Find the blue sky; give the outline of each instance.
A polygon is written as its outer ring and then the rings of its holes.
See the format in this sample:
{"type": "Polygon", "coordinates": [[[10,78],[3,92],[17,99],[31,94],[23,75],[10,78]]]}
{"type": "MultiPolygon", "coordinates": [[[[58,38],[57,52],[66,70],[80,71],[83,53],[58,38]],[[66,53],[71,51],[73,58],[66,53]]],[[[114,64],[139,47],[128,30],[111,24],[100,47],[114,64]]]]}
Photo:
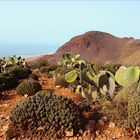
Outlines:
{"type": "Polygon", "coordinates": [[[93,0],[89,1],[79,0],[61,0],[39,1],[35,0],[29,1],[14,1],[11,0],[7,1],[0,1],[0,54],[8,51],[12,53],[18,51],[27,49],[31,53],[36,50],[39,53],[46,53],[53,52],[59,47],[63,44],[68,41],[74,36],[89,31],[93,30],[104,31],[120,37],[131,37],[140,38],[140,33],[139,29],[140,23],[140,1],[128,0],[107,0],[109,1],[101,0],[93,0]],[[39,52],[38,46],[40,46],[40,51],[42,47],[42,51],[39,52]]]}

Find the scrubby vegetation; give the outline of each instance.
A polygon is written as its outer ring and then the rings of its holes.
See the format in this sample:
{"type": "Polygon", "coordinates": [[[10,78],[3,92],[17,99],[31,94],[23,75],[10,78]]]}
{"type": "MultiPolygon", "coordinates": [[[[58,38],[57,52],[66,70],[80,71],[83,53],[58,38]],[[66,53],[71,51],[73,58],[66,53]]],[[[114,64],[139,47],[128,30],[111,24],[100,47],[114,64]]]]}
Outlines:
{"type": "Polygon", "coordinates": [[[19,79],[27,78],[32,72],[29,68],[16,65],[10,68],[10,72],[13,76],[18,78],[19,79]]]}
{"type": "Polygon", "coordinates": [[[24,58],[18,57],[15,56],[17,55],[14,55],[8,58],[2,57],[4,58],[0,58],[0,72],[5,73],[9,73],[10,72],[10,68],[14,66],[18,66],[27,67],[27,64],[24,58]]]}
{"type": "Polygon", "coordinates": [[[140,93],[139,95],[131,96],[133,97],[129,98],[128,103],[128,116],[126,121],[125,124],[126,129],[130,129],[135,130],[136,137],[140,132],[139,128],[140,130],[140,93]]]}
{"type": "Polygon", "coordinates": [[[0,73],[0,91],[7,90],[14,87],[18,84],[18,79],[11,75],[10,74],[0,73]]]}
{"type": "Polygon", "coordinates": [[[38,81],[32,80],[26,80],[28,81],[24,81],[17,86],[16,91],[19,95],[24,95],[25,94],[29,95],[33,95],[37,92],[41,90],[42,88],[38,81]]]}
{"type": "Polygon", "coordinates": [[[24,95],[26,94],[30,96],[22,102],[17,105],[12,111],[10,117],[12,123],[17,125],[20,127],[21,131],[33,133],[42,131],[46,132],[49,138],[53,136],[54,137],[62,138],[65,134],[65,130],[74,130],[75,133],[80,129],[85,127],[86,120],[82,113],[86,112],[90,112],[100,114],[100,113],[105,115],[109,121],[120,121],[121,125],[127,130],[133,130],[137,136],[140,132],[140,103],[140,66],[122,66],[119,64],[90,64],[85,61],[81,59],[79,54],[76,55],[64,54],[59,62],[57,67],[53,65],[51,65],[46,61],[40,61],[33,66],[28,66],[23,58],[14,56],[7,59],[0,59],[0,91],[3,91],[12,88],[16,86],[18,82],[22,82],[17,86],[16,90],[19,95],[24,95]],[[58,96],[53,93],[50,93],[49,90],[52,91],[52,86],[46,90],[40,91],[42,88],[39,82],[44,84],[44,82],[40,81],[40,76],[38,81],[39,73],[47,74],[47,78],[53,77],[53,85],[68,88],[76,94],[81,97],[79,105],[77,105],[74,101],[63,96],[58,96]],[[22,80],[25,78],[29,78],[30,79],[22,80]],[[34,69],[38,69],[37,71],[34,69]]]}
{"type": "Polygon", "coordinates": [[[39,129],[41,126],[43,130],[47,132],[49,128],[50,135],[49,133],[50,137],[54,132],[55,130],[55,136],[57,135],[58,138],[61,138],[64,134],[65,130],[69,130],[73,129],[74,131],[75,132],[81,128],[83,127],[84,119],[84,118],[80,110],[79,106],[74,103],[74,101],[63,96],[58,96],[51,94],[53,93],[48,93],[44,91],[42,92],[43,91],[39,92],[33,96],[27,98],[27,99],[16,106],[11,113],[10,117],[11,121],[15,122],[20,125],[20,127],[24,130],[34,132],[32,131],[36,132],[40,130],[39,129]]]}
{"type": "Polygon", "coordinates": [[[7,58],[3,57],[5,58],[0,58],[0,90],[5,90],[15,87],[17,84],[19,79],[26,78],[33,72],[28,68],[26,61],[24,61],[26,60],[20,57],[17,57],[14,55],[11,57],[7,58]]]}
{"type": "MultiPolygon", "coordinates": [[[[90,101],[98,101],[104,109],[102,110],[105,114],[113,119],[119,119],[123,121],[128,120],[129,120],[127,124],[132,125],[132,120],[133,122],[133,129],[136,129],[136,126],[140,127],[139,126],[139,117],[135,118],[135,117],[139,115],[139,106],[138,103],[132,107],[132,100],[131,102],[130,97],[135,103],[135,99],[137,103],[137,101],[134,93],[139,91],[139,84],[140,68],[137,66],[129,66],[111,65],[105,65],[89,64],[85,61],[80,59],[79,55],[72,56],[68,54],[67,54],[63,56],[63,60],[61,60],[60,65],[61,67],[65,67],[65,69],[69,69],[72,68],[72,70],[66,73],[65,74],[65,79],[69,84],[69,89],[72,85],[73,90],[79,94],[84,98],[88,99],[90,103],[90,101]],[[134,111],[138,115],[134,116],[134,111]],[[136,119],[131,119],[134,118],[136,119]]],[[[139,98],[138,95],[137,98],[139,98]]]]}
{"type": "Polygon", "coordinates": [[[48,62],[46,61],[48,60],[40,60],[35,63],[36,64],[30,65],[30,68],[34,70],[37,69],[41,72],[44,73],[45,73],[49,76],[47,77],[50,78],[52,77],[52,73],[55,69],[56,71],[57,66],[53,64],[51,64],[48,62]]]}

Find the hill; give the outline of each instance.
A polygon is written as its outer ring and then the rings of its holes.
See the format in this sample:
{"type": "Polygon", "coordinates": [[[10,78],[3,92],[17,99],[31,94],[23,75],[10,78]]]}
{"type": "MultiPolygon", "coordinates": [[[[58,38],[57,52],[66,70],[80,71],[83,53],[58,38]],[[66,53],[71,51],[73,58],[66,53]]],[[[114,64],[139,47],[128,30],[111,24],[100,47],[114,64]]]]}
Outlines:
{"type": "Polygon", "coordinates": [[[140,59],[138,59],[140,56],[140,40],[129,37],[120,38],[112,35],[108,33],[97,31],[89,31],[91,32],[87,32],[81,35],[79,35],[73,38],[58,49],[54,54],[50,55],[46,55],[40,58],[41,59],[48,59],[50,62],[57,63],[57,61],[61,59],[62,54],[67,53],[77,54],[77,53],[81,55],[81,57],[89,62],[94,63],[113,63],[130,64],[134,64],[132,63],[138,64],[140,63],[140,59]]]}

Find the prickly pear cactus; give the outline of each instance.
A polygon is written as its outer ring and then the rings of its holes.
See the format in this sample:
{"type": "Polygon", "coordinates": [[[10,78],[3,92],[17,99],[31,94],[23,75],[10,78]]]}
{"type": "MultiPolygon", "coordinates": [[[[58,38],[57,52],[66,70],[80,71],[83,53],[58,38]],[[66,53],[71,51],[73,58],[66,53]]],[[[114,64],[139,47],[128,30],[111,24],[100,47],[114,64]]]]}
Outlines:
{"type": "Polygon", "coordinates": [[[108,85],[108,81],[109,79],[105,72],[100,72],[97,76],[97,84],[99,88],[101,88],[105,85],[108,85]]]}
{"type": "Polygon", "coordinates": [[[122,65],[116,73],[115,76],[117,83],[121,85],[122,86],[127,87],[125,86],[129,86],[135,83],[139,80],[140,71],[138,67],[132,66],[131,66],[127,68],[123,66],[122,65]]]}
{"type": "Polygon", "coordinates": [[[139,80],[140,71],[138,67],[137,67],[132,66],[128,67],[124,76],[125,86],[127,86],[131,85],[135,83],[139,80]]]}
{"type": "Polygon", "coordinates": [[[127,69],[126,67],[122,66],[118,69],[118,70],[115,75],[115,78],[118,84],[122,86],[125,86],[124,75],[127,69]]]}
{"type": "Polygon", "coordinates": [[[65,75],[65,80],[69,83],[71,83],[75,81],[78,75],[76,71],[77,70],[73,70],[69,72],[65,75]]]}
{"type": "Polygon", "coordinates": [[[108,90],[111,97],[114,97],[115,93],[114,94],[116,86],[115,84],[115,80],[114,82],[113,78],[109,77],[109,83],[108,90]]]}

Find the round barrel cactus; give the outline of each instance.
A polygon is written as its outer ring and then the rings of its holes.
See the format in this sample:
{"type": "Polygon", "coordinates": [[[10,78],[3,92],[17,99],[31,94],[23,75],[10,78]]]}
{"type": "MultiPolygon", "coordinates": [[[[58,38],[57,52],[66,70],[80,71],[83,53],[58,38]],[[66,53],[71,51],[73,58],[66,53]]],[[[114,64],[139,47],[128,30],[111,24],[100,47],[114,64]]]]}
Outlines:
{"type": "Polygon", "coordinates": [[[41,90],[42,88],[39,82],[35,80],[26,80],[28,81],[24,81],[17,86],[16,91],[19,95],[24,95],[25,94],[29,95],[33,95],[37,92],[41,90]]]}
{"type": "Polygon", "coordinates": [[[22,130],[26,130],[32,132],[36,132],[40,131],[40,129],[46,132],[48,132],[50,129],[55,130],[56,134],[59,129],[61,132],[61,134],[65,132],[65,130],[69,130],[73,129],[74,131],[75,132],[80,129],[82,128],[82,124],[84,123],[84,118],[81,111],[79,106],[72,100],[67,98],[64,96],[57,96],[49,92],[45,91],[41,91],[36,94],[32,96],[30,96],[24,101],[18,104],[12,111],[10,115],[10,120],[21,127],[22,130]]]}

